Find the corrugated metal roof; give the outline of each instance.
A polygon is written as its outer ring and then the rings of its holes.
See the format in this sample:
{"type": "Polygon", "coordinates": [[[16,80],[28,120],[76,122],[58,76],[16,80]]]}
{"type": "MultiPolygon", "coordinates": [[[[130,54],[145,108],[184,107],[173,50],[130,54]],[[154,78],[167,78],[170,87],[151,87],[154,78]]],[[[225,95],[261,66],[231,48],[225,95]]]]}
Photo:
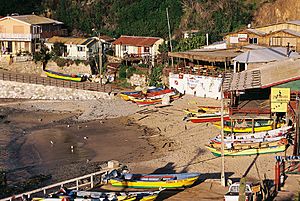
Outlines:
{"type": "Polygon", "coordinates": [[[266,34],[267,33],[254,29],[247,29],[245,30],[254,34],[262,36],[266,34]]]}
{"type": "Polygon", "coordinates": [[[235,49],[196,49],[192,50],[184,52],[169,52],[167,56],[179,58],[184,58],[194,60],[210,61],[212,62],[216,61],[223,62],[228,61],[240,54],[240,52],[235,49]]]}
{"type": "Polygon", "coordinates": [[[298,25],[300,25],[300,20],[293,20],[291,21],[286,22],[288,23],[298,25]]]}
{"type": "Polygon", "coordinates": [[[138,46],[150,46],[154,45],[155,42],[162,39],[163,38],[153,37],[149,37],[131,36],[121,36],[121,37],[117,39],[117,40],[113,42],[114,45],[119,44],[125,45],[138,46]]]}
{"type": "Polygon", "coordinates": [[[295,52],[290,52],[289,57],[287,55],[287,48],[281,47],[272,47],[268,48],[263,48],[253,49],[239,55],[232,60],[242,63],[262,63],[276,61],[283,60],[288,58],[292,58],[299,57],[299,54],[295,52]]]}
{"type": "MultiPolygon", "coordinates": [[[[295,36],[300,37],[300,33],[290,29],[283,29],[282,31],[286,33],[288,33],[295,36]]],[[[299,23],[299,25],[300,25],[300,24],[299,23]]]]}
{"type": "Polygon", "coordinates": [[[62,22],[48,18],[40,16],[34,15],[20,15],[18,16],[8,16],[10,17],[14,19],[15,19],[31,24],[35,25],[44,24],[63,24],[62,22]]]}
{"type": "Polygon", "coordinates": [[[97,39],[91,38],[83,38],[67,37],[61,37],[55,36],[53,37],[48,39],[47,42],[48,43],[61,43],[66,44],[83,45],[87,45],[96,40],[97,39]]]}
{"type": "Polygon", "coordinates": [[[259,88],[266,88],[279,85],[281,84],[290,82],[296,80],[300,80],[300,59],[289,59],[282,61],[278,62],[274,62],[262,65],[260,68],[239,72],[241,73],[234,73],[226,75],[223,83],[223,87],[224,91],[229,91],[250,89],[259,88]]]}

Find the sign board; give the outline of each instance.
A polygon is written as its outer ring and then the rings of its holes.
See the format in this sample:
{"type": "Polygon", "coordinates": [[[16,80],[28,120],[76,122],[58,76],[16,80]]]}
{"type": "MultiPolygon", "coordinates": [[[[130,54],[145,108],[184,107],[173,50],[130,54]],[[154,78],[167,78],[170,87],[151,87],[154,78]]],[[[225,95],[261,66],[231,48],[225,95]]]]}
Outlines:
{"type": "Polygon", "coordinates": [[[281,102],[271,102],[271,112],[287,112],[287,103],[281,102]]]}
{"type": "Polygon", "coordinates": [[[247,42],[248,40],[248,35],[246,34],[238,34],[238,41],[241,42],[247,42]]]}
{"type": "Polygon", "coordinates": [[[257,186],[252,186],[251,189],[253,193],[261,192],[260,191],[260,185],[255,185],[257,186]]]}
{"type": "Polygon", "coordinates": [[[287,112],[287,105],[290,100],[290,88],[271,88],[271,112],[287,112]]]}
{"type": "Polygon", "coordinates": [[[290,100],[290,88],[271,88],[271,102],[284,102],[288,103],[290,100]]]}

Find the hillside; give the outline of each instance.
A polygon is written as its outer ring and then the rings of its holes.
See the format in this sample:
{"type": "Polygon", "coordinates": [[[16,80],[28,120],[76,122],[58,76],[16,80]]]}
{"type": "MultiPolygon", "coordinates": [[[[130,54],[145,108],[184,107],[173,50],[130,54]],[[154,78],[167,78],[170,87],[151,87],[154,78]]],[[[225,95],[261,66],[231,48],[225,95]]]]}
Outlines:
{"type": "Polygon", "coordinates": [[[300,1],[298,0],[278,0],[267,3],[266,3],[260,7],[257,11],[254,16],[253,23],[253,25],[258,26],[280,22],[291,20],[299,20],[300,18],[300,1]]]}
{"type": "Polygon", "coordinates": [[[209,33],[212,41],[220,40],[225,33],[230,32],[243,27],[252,22],[253,25],[261,25],[293,19],[300,19],[300,0],[193,0],[40,0],[1,0],[5,2],[0,9],[0,15],[4,16],[10,13],[28,14],[34,12],[63,21],[72,35],[86,35],[93,34],[91,29],[95,28],[102,33],[117,37],[122,34],[133,35],[156,36],[167,38],[168,34],[166,14],[166,9],[168,6],[172,33],[178,37],[182,30],[198,29],[202,35],[209,33]]]}

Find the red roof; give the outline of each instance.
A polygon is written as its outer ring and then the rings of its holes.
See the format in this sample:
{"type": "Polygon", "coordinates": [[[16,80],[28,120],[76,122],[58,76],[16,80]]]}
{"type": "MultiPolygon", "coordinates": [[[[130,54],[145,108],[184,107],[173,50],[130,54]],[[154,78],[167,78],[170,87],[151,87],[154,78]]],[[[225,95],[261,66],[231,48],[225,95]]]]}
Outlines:
{"type": "Polygon", "coordinates": [[[161,38],[155,37],[149,37],[131,36],[121,36],[121,37],[117,39],[117,40],[113,42],[114,45],[119,44],[125,45],[138,46],[151,46],[156,42],[159,40],[161,40],[161,38]]]}

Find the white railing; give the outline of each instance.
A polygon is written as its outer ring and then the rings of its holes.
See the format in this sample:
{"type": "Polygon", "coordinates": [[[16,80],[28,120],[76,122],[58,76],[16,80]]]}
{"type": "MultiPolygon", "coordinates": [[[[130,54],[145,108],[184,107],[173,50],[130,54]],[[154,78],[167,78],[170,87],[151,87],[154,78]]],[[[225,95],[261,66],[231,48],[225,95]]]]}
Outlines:
{"type": "Polygon", "coordinates": [[[114,167],[114,161],[108,161],[108,166],[104,168],[99,171],[79,177],[64,181],[54,184],[50,185],[40,188],[27,192],[9,197],[2,199],[0,199],[0,201],[22,200],[23,196],[28,197],[26,198],[31,198],[33,194],[42,193],[45,195],[53,193],[63,187],[66,186],[70,189],[74,189],[79,190],[79,189],[84,187],[87,189],[91,189],[95,187],[96,181],[97,179],[101,181],[101,175],[106,174],[111,171],[111,170],[120,168],[120,164],[118,163],[117,162],[117,167],[114,167]]]}
{"type": "Polygon", "coordinates": [[[0,40],[3,39],[1,40],[6,40],[23,41],[32,41],[30,40],[35,39],[40,38],[40,34],[12,34],[4,33],[0,33],[0,40]]]}

